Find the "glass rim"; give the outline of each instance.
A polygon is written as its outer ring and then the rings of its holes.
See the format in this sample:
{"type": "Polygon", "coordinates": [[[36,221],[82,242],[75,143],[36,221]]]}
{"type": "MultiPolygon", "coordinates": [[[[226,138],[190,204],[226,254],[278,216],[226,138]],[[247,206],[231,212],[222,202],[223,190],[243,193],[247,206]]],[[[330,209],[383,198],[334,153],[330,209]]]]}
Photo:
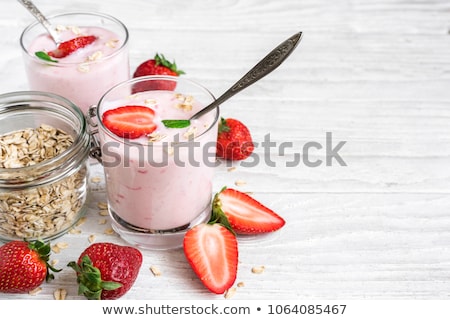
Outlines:
{"type": "Polygon", "coordinates": [[[66,12],[47,16],[46,18],[51,22],[52,19],[68,16],[79,15],[100,17],[105,18],[112,21],[116,23],[123,28],[125,35],[124,40],[120,47],[109,55],[101,57],[100,59],[94,61],[72,62],[60,62],[62,61],[55,62],[43,60],[37,57],[32,53],[28,51],[24,44],[24,38],[27,32],[36,26],[41,24],[39,21],[35,21],[29,24],[22,32],[20,36],[20,45],[24,53],[35,61],[40,63],[58,67],[69,67],[80,64],[89,65],[97,63],[100,61],[108,60],[114,57],[123,51],[124,48],[128,45],[129,37],[129,33],[128,29],[124,23],[115,17],[108,14],[92,11],[76,11],[72,12],[66,12]]]}
{"type": "MultiPolygon", "coordinates": [[[[119,137],[112,132],[104,125],[102,119],[101,121],[100,107],[109,93],[120,87],[133,84],[138,82],[152,80],[167,80],[179,82],[180,81],[185,81],[203,90],[207,95],[211,97],[212,101],[216,101],[216,98],[211,91],[195,80],[178,76],[162,75],[151,75],[149,76],[143,76],[130,79],[122,82],[112,87],[102,95],[95,109],[95,115],[102,130],[111,138],[125,145],[133,146],[156,147],[164,148],[164,145],[152,144],[147,145],[137,142],[133,142],[129,139],[119,137]]],[[[215,110],[216,114],[215,114],[213,122],[209,125],[207,129],[200,134],[194,137],[194,139],[198,139],[208,133],[215,126],[219,119],[220,115],[219,105],[215,110]]],[[[189,144],[191,141],[182,141],[178,142],[171,142],[171,146],[177,147],[189,144]]]]}
{"type": "MultiPolygon", "coordinates": [[[[3,94],[0,94],[0,116],[4,111],[4,104],[7,107],[13,107],[17,105],[32,101],[32,97],[49,98],[54,99],[58,102],[52,102],[53,104],[57,104],[63,107],[78,119],[80,124],[79,130],[72,144],[64,151],[56,156],[41,162],[29,166],[16,168],[0,168],[0,172],[7,172],[11,173],[32,170],[35,168],[50,166],[55,163],[58,163],[62,159],[69,156],[74,150],[79,148],[84,141],[85,137],[88,133],[87,122],[85,117],[81,110],[71,101],[59,95],[50,92],[32,91],[17,91],[3,94]],[[5,103],[1,101],[8,98],[18,98],[17,100],[5,103]],[[22,96],[25,99],[19,100],[22,96]]],[[[42,110],[43,107],[32,107],[38,110],[42,110]]],[[[49,101],[41,100],[45,103],[49,101]]],[[[56,113],[60,115],[64,113],[56,113]]],[[[66,120],[67,116],[65,116],[66,120]]]]}

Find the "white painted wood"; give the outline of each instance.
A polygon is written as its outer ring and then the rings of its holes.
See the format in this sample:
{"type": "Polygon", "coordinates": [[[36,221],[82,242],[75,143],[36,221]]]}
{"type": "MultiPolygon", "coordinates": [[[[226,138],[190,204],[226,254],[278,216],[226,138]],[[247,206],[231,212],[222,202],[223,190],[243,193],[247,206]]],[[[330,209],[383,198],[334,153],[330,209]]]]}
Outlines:
{"type": "MultiPolygon", "coordinates": [[[[218,96],[276,45],[299,30],[304,31],[304,38],[296,51],[279,69],[225,104],[222,109],[222,116],[239,118],[248,124],[256,142],[261,143],[268,133],[276,143],[293,142],[284,155],[274,148],[268,153],[260,145],[254,152],[261,160],[269,155],[275,166],[271,167],[262,161],[257,167],[246,168],[236,162],[237,171],[227,172],[227,162],[217,168],[214,186],[216,191],[240,178],[248,182],[239,189],[254,192],[253,196],[285,217],[287,224],[278,234],[255,241],[240,241],[240,261],[237,282],[245,282],[232,299],[332,299],[336,298],[411,299],[447,299],[450,295],[450,29],[448,1],[400,1],[250,0],[191,1],[171,0],[101,1],[78,0],[70,3],[74,9],[101,11],[118,17],[128,26],[131,37],[131,69],[158,51],[175,60],[188,76],[205,84],[218,96]],[[309,141],[315,141],[325,145],[326,132],[332,132],[334,142],[347,141],[340,153],[347,166],[287,166],[309,141]],[[259,275],[251,274],[251,267],[264,264],[266,271],[259,275]]],[[[213,295],[204,288],[190,269],[181,249],[167,252],[144,251],[144,263],[136,284],[123,299],[225,299],[222,295],[213,295]],[[157,265],[163,275],[155,278],[148,268],[157,265]]],[[[0,93],[27,89],[19,45],[20,32],[34,18],[16,1],[0,0],[0,93]]],[[[116,236],[102,234],[109,225],[99,225],[96,202],[105,200],[103,183],[94,184],[87,222],[80,227],[81,235],[68,234],[58,240],[68,242],[69,247],[53,257],[59,260],[58,266],[63,267],[88,245],[88,235],[95,234],[97,241],[124,242],[116,236]]],[[[68,289],[68,299],[78,299],[73,271],[65,268],[52,283],[42,285],[43,291],[37,296],[0,294],[0,299],[53,299],[53,290],[62,287],[68,289]]],[[[35,0],[44,13],[52,14],[66,10],[68,1],[35,0]]],[[[311,160],[325,159],[323,150],[312,150],[311,160]]],[[[92,176],[101,176],[102,168],[93,164],[92,176]]]]}

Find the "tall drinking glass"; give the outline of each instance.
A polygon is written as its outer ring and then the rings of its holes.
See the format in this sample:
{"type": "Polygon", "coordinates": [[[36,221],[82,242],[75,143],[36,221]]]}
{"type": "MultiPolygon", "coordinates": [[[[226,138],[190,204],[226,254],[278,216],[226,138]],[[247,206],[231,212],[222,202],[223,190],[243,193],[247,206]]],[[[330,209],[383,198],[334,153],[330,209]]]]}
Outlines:
{"type": "Polygon", "coordinates": [[[215,99],[208,90],[196,82],[180,77],[149,76],[130,80],[120,84],[107,91],[98,103],[95,113],[98,124],[98,136],[101,158],[106,178],[108,204],[114,230],[126,240],[138,246],[153,249],[167,249],[181,246],[185,232],[193,226],[209,219],[211,209],[212,181],[216,164],[215,157],[219,109],[214,110],[194,121],[187,128],[169,129],[162,124],[162,119],[186,119],[215,99]],[[154,112],[154,123],[157,129],[149,134],[133,139],[120,138],[105,122],[105,113],[116,114],[118,110],[129,110],[136,106],[148,108],[154,112]],[[134,88],[141,87],[142,83],[150,90],[133,94],[134,88]],[[173,90],[161,89],[166,83],[177,87],[173,90]]]}
{"type": "Polygon", "coordinates": [[[49,21],[54,25],[60,35],[62,42],[83,36],[96,36],[96,41],[62,58],[51,58],[52,61],[45,60],[36,56],[36,52],[43,52],[47,53],[57,48],[55,44],[41,24],[36,21],[28,26],[22,33],[20,40],[26,72],[30,89],[58,94],[70,100],[85,113],[91,105],[96,104],[105,91],[117,84],[130,78],[128,46],[128,31],[125,25],[117,19],[109,15],[91,12],[73,12],[48,17],[49,21]]]}

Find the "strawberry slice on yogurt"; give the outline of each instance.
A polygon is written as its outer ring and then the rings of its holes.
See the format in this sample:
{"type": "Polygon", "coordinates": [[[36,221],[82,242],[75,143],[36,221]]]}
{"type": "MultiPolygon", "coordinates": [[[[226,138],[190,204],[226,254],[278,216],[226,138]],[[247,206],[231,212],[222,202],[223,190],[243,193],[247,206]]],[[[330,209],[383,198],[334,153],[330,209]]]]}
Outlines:
{"type": "Polygon", "coordinates": [[[104,125],[113,133],[120,137],[130,139],[135,139],[147,134],[153,133],[157,126],[154,122],[155,112],[151,109],[147,107],[135,105],[128,105],[109,110],[104,113],[102,119],[104,125]]]}
{"type": "Polygon", "coordinates": [[[91,44],[98,39],[96,38],[98,37],[91,35],[87,36],[82,36],[74,38],[64,42],[60,43],[56,49],[48,52],[48,56],[55,58],[63,58],[71,54],[79,49],[87,46],[91,44]]]}

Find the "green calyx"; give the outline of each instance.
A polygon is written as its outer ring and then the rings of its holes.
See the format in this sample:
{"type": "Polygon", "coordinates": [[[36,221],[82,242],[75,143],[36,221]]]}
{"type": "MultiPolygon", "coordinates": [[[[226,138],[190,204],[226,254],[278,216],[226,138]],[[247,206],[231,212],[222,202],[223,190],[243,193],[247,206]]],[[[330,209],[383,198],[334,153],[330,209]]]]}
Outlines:
{"type": "Polygon", "coordinates": [[[119,288],[123,285],[121,283],[110,281],[103,281],[101,278],[101,274],[100,270],[93,265],[91,259],[86,255],[82,257],[80,264],[78,264],[74,261],[69,262],[68,266],[75,270],[77,274],[77,281],[79,285],[78,294],[83,295],[89,300],[101,300],[101,294],[103,290],[114,290],[119,288]]]}
{"type": "Polygon", "coordinates": [[[216,193],[213,200],[212,207],[212,211],[210,219],[208,223],[209,224],[213,224],[217,223],[222,225],[235,235],[235,233],[227,217],[223,211],[221,207],[222,205],[219,196],[221,192],[227,188],[228,187],[223,187],[220,192],[216,193]]]}
{"type": "Polygon", "coordinates": [[[168,61],[162,54],[160,55],[157,53],[154,58],[157,66],[160,65],[165,67],[176,73],[177,73],[177,75],[185,74],[185,72],[181,70],[178,70],[175,61],[173,62],[168,61]]]}
{"type": "Polygon", "coordinates": [[[222,117],[220,120],[219,124],[218,131],[219,134],[223,132],[228,132],[230,131],[230,127],[227,125],[226,121],[227,120],[222,117]]]}
{"type": "Polygon", "coordinates": [[[53,279],[54,279],[54,275],[50,272],[52,271],[55,272],[59,272],[63,269],[57,269],[52,266],[48,263],[50,257],[51,251],[51,247],[49,243],[45,243],[41,241],[37,240],[32,242],[27,242],[28,244],[29,249],[33,250],[33,251],[37,252],[41,260],[45,262],[47,271],[46,274],[46,280],[47,282],[53,279]]]}

